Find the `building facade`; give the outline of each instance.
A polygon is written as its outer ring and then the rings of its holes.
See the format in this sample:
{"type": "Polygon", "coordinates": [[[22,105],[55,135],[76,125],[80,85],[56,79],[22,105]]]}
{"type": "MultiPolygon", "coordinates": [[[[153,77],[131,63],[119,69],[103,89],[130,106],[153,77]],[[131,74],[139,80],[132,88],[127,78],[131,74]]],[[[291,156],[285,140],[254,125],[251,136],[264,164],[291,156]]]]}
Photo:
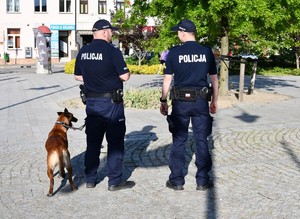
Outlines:
{"type": "Polygon", "coordinates": [[[78,49],[87,44],[92,40],[92,24],[99,19],[106,19],[110,21],[112,12],[120,9],[124,10],[124,0],[34,0],[0,0],[0,13],[1,17],[0,22],[0,64],[35,64],[37,55],[37,51],[36,42],[33,29],[43,26],[49,27],[51,34],[50,40],[51,52],[51,63],[66,62],[76,57],[78,49]]]}

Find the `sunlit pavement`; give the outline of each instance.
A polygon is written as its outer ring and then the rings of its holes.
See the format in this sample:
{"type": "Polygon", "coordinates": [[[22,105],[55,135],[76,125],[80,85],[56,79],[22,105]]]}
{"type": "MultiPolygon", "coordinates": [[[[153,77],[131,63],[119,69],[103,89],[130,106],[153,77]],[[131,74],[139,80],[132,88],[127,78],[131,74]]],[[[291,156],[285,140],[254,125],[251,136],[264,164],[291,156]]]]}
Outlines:
{"type": "MultiPolygon", "coordinates": [[[[68,131],[69,145],[74,173],[73,179],[79,190],[72,192],[67,181],[55,176],[54,196],[50,198],[46,196],[49,188],[49,182],[46,172],[46,152],[43,145],[57,117],[56,112],[63,110],[62,103],[66,100],[79,97],[79,83],[74,80],[73,75],[64,74],[61,67],[56,67],[51,75],[35,74],[35,68],[11,68],[0,68],[0,88],[2,96],[0,102],[0,118],[1,122],[0,143],[0,169],[1,173],[0,184],[0,212],[3,218],[300,218],[300,118],[299,114],[300,102],[300,77],[258,77],[256,81],[256,89],[293,96],[288,101],[263,104],[241,103],[232,108],[220,110],[215,117],[213,140],[210,145],[214,164],[211,174],[215,187],[208,191],[197,191],[195,181],[194,151],[195,143],[191,132],[186,149],[186,160],[188,168],[184,190],[176,192],[165,187],[165,183],[169,176],[168,159],[170,152],[171,139],[165,118],[159,114],[159,110],[144,110],[126,109],[127,132],[126,137],[126,153],[124,159],[124,177],[135,181],[136,185],[131,189],[114,192],[107,191],[106,162],[106,145],[105,141],[98,173],[98,183],[94,189],[85,188],[84,168],[85,136],[84,131],[68,131]]],[[[129,82],[125,82],[125,89],[131,86],[160,86],[162,77],[158,75],[151,76],[133,75],[129,82]]],[[[68,108],[78,119],[76,127],[83,125],[85,115],[84,108],[68,108]]]]}

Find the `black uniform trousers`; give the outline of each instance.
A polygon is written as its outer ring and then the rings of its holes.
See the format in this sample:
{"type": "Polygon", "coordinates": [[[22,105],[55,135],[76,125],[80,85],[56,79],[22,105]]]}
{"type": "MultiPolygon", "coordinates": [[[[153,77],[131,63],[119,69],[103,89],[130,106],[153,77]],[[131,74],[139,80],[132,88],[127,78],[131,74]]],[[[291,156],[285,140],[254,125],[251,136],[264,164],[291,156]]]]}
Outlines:
{"type": "Polygon", "coordinates": [[[190,121],[192,122],[192,126],[193,134],[196,144],[196,152],[195,150],[196,159],[195,164],[197,168],[196,179],[197,185],[204,185],[209,182],[209,177],[208,173],[211,169],[212,163],[211,156],[209,152],[208,145],[207,137],[211,134],[212,118],[209,113],[208,101],[198,97],[195,102],[177,101],[178,100],[172,101],[172,113],[171,111],[172,120],[175,126],[175,128],[172,134],[173,142],[170,155],[169,162],[169,166],[171,173],[169,177],[169,181],[174,185],[184,185],[185,183],[184,177],[185,155],[185,147],[188,137],[188,130],[190,121]]]}
{"type": "Polygon", "coordinates": [[[101,97],[97,97],[95,98],[87,98],[86,107],[86,115],[87,113],[86,124],[87,146],[85,157],[85,167],[86,183],[95,183],[97,178],[97,170],[100,163],[100,155],[103,139],[105,133],[108,146],[107,159],[108,186],[115,185],[121,183],[122,171],[122,165],[124,153],[124,136],[126,131],[124,109],[123,102],[119,103],[113,103],[111,98],[101,97]]]}

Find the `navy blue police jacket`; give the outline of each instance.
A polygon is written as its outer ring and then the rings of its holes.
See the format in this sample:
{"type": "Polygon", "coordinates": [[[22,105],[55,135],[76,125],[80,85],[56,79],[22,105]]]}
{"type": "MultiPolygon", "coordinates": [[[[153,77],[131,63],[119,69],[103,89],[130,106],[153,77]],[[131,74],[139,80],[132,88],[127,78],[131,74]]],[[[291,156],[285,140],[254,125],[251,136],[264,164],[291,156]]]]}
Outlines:
{"type": "Polygon", "coordinates": [[[98,39],[94,39],[90,44],[83,47],[79,52],[76,58],[75,69],[74,74],[76,75],[83,76],[85,90],[88,94],[90,92],[97,93],[104,93],[111,92],[115,89],[123,89],[123,83],[119,76],[129,71],[120,50],[112,44],[110,44],[104,40],[98,39]]]}
{"type": "Polygon", "coordinates": [[[191,88],[208,87],[207,76],[208,74],[212,75],[217,73],[216,62],[211,48],[201,45],[195,41],[187,41],[182,45],[171,48],[168,55],[165,68],[164,70],[164,74],[174,74],[174,86],[180,88],[180,87],[191,88]]]}

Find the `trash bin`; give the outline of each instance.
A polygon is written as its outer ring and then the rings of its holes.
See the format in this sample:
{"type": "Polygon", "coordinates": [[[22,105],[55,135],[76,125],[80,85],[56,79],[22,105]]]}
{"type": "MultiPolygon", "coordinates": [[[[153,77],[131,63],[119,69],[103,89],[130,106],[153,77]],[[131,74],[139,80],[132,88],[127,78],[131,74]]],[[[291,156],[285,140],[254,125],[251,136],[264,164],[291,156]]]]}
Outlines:
{"type": "Polygon", "coordinates": [[[9,54],[8,53],[4,53],[4,60],[5,62],[9,62],[9,54]]]}

